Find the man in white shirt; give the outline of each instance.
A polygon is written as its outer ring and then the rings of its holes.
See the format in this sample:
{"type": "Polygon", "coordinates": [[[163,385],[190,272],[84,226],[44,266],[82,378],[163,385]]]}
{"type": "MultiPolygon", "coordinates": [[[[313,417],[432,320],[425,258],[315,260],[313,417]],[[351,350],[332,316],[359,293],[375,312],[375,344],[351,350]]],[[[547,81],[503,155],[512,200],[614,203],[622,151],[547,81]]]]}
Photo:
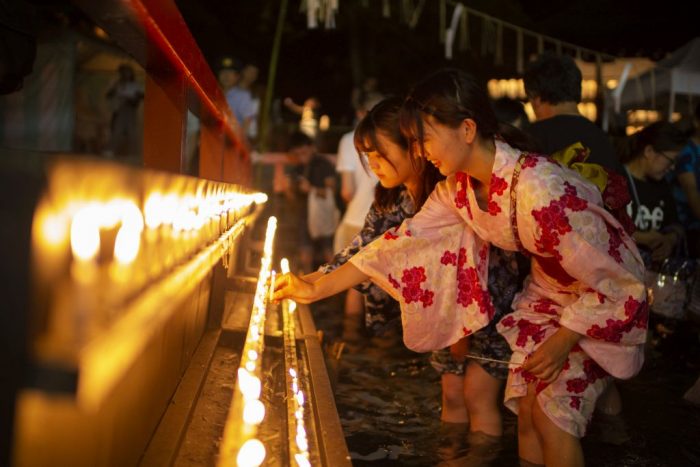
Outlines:
{"type": "MultiPolygon", "coordinates": [[[[374,192],[377,179],[371,170],[366,170],[354,145],[354,130],[343,135],[339,143],[336,170],[341,176],[341,196],[347,205],[344,216],[336,230],[334,238],[334,251],[338,252],[348,245],[360,231],[364,224],[365,218],[374,200],[374,192]]],[[[346,296],[345,309],[346,320],[352,321],[353,326],[343,326],[348,330],[358,325],[357,321],[362,318],[364,311],[364,299],[361,293],[354,289],[349,289],[346,296]]],[[[380,101],[382,97],[375,97],[362,104],[356,111],[359,122],[373,106],[380,101]]]]}

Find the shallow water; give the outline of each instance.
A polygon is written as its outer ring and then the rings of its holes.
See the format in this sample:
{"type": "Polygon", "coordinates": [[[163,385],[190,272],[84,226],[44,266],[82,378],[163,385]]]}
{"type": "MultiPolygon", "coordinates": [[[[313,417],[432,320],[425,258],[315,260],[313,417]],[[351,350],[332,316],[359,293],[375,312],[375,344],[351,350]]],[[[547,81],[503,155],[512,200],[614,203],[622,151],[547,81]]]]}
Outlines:
{"type": "MultiPolygon", "coordinates": [[[[440,391],[439,376],[428,363],[428,355],[414,353],[406,349],[400,341],[383,338],[363,338],[347,343],[340,359],[327,358],[329,373],[335,388],[336,402],[354,466],[518,466],[515,416],[504,408],[504,436],[499,444],[474,443],[469,439],[465,425],[440,423],[440,391]]],[[[694,382],[700,372],[700,366],[655,353],[650,355],[641,374],[631,380],[617,383],[623,398],[623,418],[631,439],[620,445],[605,444],[601,435],[608,425],[595,417],[583,442],[586,465],[607,467],[700,466],[700,409],[683,401],[682,395],[694,382]]],[[[334,298],[312,306],[318,328],[324,331],[326,345],[341,341],[342,313],[342,299],[334,298]]]]}

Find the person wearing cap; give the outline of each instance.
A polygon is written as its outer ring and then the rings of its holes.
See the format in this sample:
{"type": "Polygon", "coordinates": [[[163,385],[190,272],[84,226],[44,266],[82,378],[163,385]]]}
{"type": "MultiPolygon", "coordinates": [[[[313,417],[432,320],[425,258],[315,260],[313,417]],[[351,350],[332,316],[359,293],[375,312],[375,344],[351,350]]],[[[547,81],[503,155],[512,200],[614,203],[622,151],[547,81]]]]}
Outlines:
{"type": "Polygon", "coordinates": [[[230,89],[236,85],[239,79],[241,66],[236,59],[229,57],[225,57],[220,60],[217,76],[218,83],[225,95],[230,89]]]}
{"type": "Polygon", "coordinates": [[[232,73],[231,77],[235,76],[232,84],[225,92],[225,97],[230,108],[240,125],[245,135],[248,135],[248,131],[251,124],[257,115],[257,110],[251,94],[250,90],[243,87],[241,81],[241,76],[244,66],[240,61],[232,60],[230,68],[232,73]]]}

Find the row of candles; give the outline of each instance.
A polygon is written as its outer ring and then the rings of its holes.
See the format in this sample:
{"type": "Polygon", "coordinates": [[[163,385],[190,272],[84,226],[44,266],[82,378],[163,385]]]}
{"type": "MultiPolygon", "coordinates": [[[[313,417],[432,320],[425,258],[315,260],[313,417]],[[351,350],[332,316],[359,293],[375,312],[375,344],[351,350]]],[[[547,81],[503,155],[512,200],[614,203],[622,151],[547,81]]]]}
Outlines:
{"type": "MultiPolygon", "coordinates": [[[[102,233],[117,228],[112,257],[114,267],[110,272],[113,279],[122,281],[128,274],[128,267],[134,264],[143,250],[142,243],[158,247],[159,253],[168,252],[164,256],[165,262],[154,261],[166,268],[197,251],[203,246],[215,240],[233,224],[251,205],[264,203],[268,198],[262,193],[251,194],[222,192],[206,197],[164,195],[159,192],[153,192],[146,198],[142,210],[135,200],[123,199],[113,199],[104,203],[92,201],[78,207],[70,220],[70,243],[74,262],[78,268],[98,262],[101,246],[102,233]]],[[[56,229],[55,221],[41,224],[48,229],[56,229]]],[[[161,271],[150,269],[156,274],[161,271]]],[[[44,238],[50,238],[48,231],[44,238]]]]}
{"type": "MultiPolygon", "coordinates": [[[[216,239],[235,224],[252,205],[266,203],[267,196],[239,186],[178,175],[131,169],[115,164],[70,160],[54,163],[49,171],[47,189],[35,211],[33,227],[33,248],[36,257],[41,259],[40,276],[64,275],[71,263],[90,264],[114,263],[123,267],[114,269],[112,275],[127,272],[124,268],[133,267],[151,252],[156,251],[160,260],[149,262],[169,267],[216,239]]],[[[150,275],[158,271],[147,268],[150,275]]]]}
{"type": "MultiPolygon", "coordinates": [[[[270,304],[275,280],[275,273],[272,269],[273,244],[277,221],[275,217],[270,217],[268,221],[261,265],[254,297],[250,321],[237,374],[237,379],[218,461],[220,467],[231,466],[234,460],[238,467],[256,467],[262,464],[266,455],[265,445],[257,438],[258,428],[265,416],[265,407],[260,399],[262,386],[262,359],[264,347],[264,331],[267,306],[270,304]]],[[[299,467],[309,467],[309,447],[304,424],[305,414],[305,397],[300,378],[296,346],[296,336],[295,317],[296,303],[285,299],[282,304],[283,312],[283,331],[285,351],[285,375],[288,396],[287,401],[290,442],[290,456],[299,467]]],[[[281,270],[285,273],[289,272],[289,263],[286,258],[281,260],[281,270]]]]}
{"type": "Polygon", "coordinates": [[[69,160],[56,163],[49,173],[47,190],[35,209],[33,228],[33,251],[35,279],[46,295],[52,317],[44,339],[39,342],[40,349],[55,357],[72,359],[75,352],[95,335],[103,330],[127,309],[125,305],[130,299],[190,260],[206,247],[215,243],[253,212],[253,208],[266,202],[268,196],[238,186],[183,176],[136,170],[113,164],[69,160]]]}
{"type": "MultiPolygon", "coordinates": [[[[288,393],[287,401],[288,409],[288,419],[291,424],[289,431],[295,435],[290,437],[290,452],[299,467],[307,467],[311,465],[309,461],[308,440],[305,428],[304,418],[305,414],[305,398],[298,372],[300,371],[297,364],[298,360],[296,345],[296,330],[295,319],[296,303],[291,300],[284,300],[282,304],[284,329],[283,335],[284,339],[286,378],[288,393]]],[[[286,274],[290,272],[289,262],[285,259],[281,260],[281,271],[286,274]]]]}

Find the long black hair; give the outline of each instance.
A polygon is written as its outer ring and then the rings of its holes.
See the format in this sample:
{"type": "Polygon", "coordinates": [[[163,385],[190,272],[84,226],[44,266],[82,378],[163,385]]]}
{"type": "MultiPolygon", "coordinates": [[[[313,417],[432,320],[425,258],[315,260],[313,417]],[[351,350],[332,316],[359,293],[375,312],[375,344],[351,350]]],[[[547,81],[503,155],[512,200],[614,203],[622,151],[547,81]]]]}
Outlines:
{"type": "Polygon", "coordinates": [[[411,143],[410,149],[414,154],[417,150],[424,154],[424,118],[432,115],[439,123],[455,129],[466,119],[472,119],[476,124],[478,134],[484,139],[502,138],[510,145],[523,151],[536,151],[537,147],[525,133],[511,125],[498,121],[484,86],[472,75],[457,69],[443,69],[432,74],[416,85],[405,100],[401,110],[400,121],[401,129],[406,138],[417,143],[417,147],[411,143]]]}
{"type": "MultiPolygon", "coordinates": [[[[381,133],[385,137],[404,150],[411,163],[413,169],[420,177],[422,182],[419,186],[419,192],[414,200],[417,210],[421,207],[437,183],[444,178],[434,166],[423,159],[418,157],[412,157],[409,150],[408,140],[404,136],[400,129],[399,116],[404,100],[398,97],[389,97],[376,104],[359,123],[354,134],[354,143],[358,153],[378,152],[383,158],[386,151],[381,146],[377,137],[377,133],[381,133]]],[[[391,209],[397,202],[403,187],[385,188],[378,183],[375,192],[375,200],[381,209],[391,209]]],[[[362,165],[368,170],[365,158],[361,157],[362,165]]]]}

